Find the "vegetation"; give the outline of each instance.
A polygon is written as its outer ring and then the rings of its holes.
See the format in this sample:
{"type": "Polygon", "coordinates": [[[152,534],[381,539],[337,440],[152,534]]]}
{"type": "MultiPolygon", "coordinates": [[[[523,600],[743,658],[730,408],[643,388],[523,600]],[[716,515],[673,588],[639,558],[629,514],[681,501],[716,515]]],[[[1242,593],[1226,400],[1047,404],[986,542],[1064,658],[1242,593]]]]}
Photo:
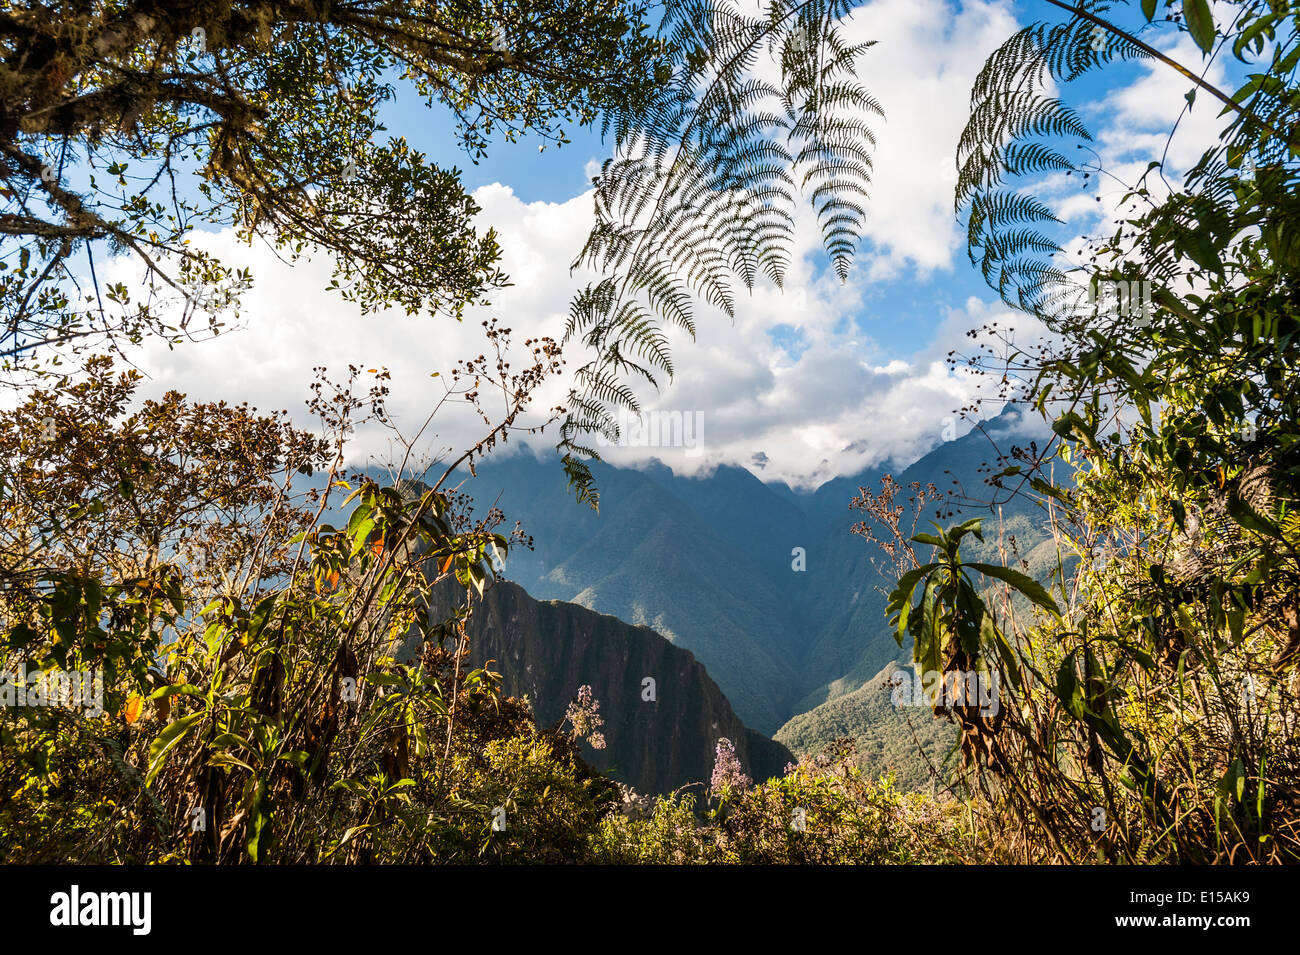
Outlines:
{"type": "MultiPolygon", "coordinates": [[[[416,445],[387,420],[385,373],[352,368],[342,384],[319,377],[309,402],[319,434],[245,406],[138,397],[139,377],[117,372],[112,354],[125,342],[220,332],[251,281],[190,244],[198,228],[230,226],[291,256],[322,250],[337,264],[332,286],[363,313],[388,308],[455,319],[506,283],[495,234],[478,232],[458,171],[436,168],[399,138],[383,142],[376,110],[402,83],[456,118],[456,134],[472,155],[526,132],[563,144],[566,124],[603,123],[616,152],[595,183],[596,225],[579,259],[604,276],[577,295],[564,339],[594,349],[565,404],[550,411],[569,491],[598,504],[587,436],[613,433],[612,408],[637,406],[627,379],[673,372],[663,324],[692,329],[691,295],[731,313],[735,287],[784,277],[797,193],[810,197],[831,263],[844,276],[863,220],[874,102],[853,78],[858,53],[838,32],[851,0],[770,0],[755,14],[712,0],[669,2],[656,22],[642,3],[521,0],[501,16],[476,3],[175,3],[30,3],[0,11],[0,345],[10,398],[0,416],[0,860],[227,863],[532,862],[1300,862],[1300,517],[1297,303],[1300,11],[1293,2],[1244,0],[1217,24],[1206,0],[1064,3],[1007,41],[980,72],[958,154],[957,208],[966,218],[971,260],[1007,303],[1038,318],[1052,335],[1031,354],[1002,338],[967,360],[1052,422],[1053,441],[1011,451],[987,478],[995,506],[1041,507],[1046,537],[995,543],[979,517],[915,534],[890,478],[879,495],[861,490],[859,535],[883,544],[896,578],[884,612],[919,671],[994,687],[998,706],[936,698],[961,760],[931,769],[932,795],[902,792],[845,738],[756,784],[721,740],[709,785],[649,800],[592,771],[579,747],[603,745],[598,703],[584,687],[557,725],[538,728],[527,701],[504,697],[492,667],[470,665],[466,622],[507,552],[533,543],[495,507],[478,519],[447,482],[517,433],[538,389],[562,368],[562,341],[526,339],[520,362],[509,328],[484,320],[485,354],[457,362],[446,396],[479,412],[484,431],[436,474],[407,467],[416,445]],[[1120,201],[1113,232],[1068,251],[1042,174],[1110,175],[1062,151],[1091,134],[1056,89],[1138,57],[1189,78],[1188,108],[1223,107],[1225,132],[1176,185],[1156,160],[1120,201]],[[388,487],[346,469],[348,439],[362,419],[390,425],[405,453],[388,487]],[[1188,33],[1204,57],[1233,56],[1249,75],[1237,91],[1219,90],[1147,41],[1155,30],[1188,33]],[[138,286],[99,285],[94,253],[131,256],[143,273],[138,286]],[[1096,283],[1151,283],[1150,311],[1104,297],[1096,283]],[[465,606],[444,617],[430,611],[435,587],[464,591],[465,606]],[[755,60],[773,54],[780,79],[757,78],[755,60]]],[[[971,497],[914,485],[915,516],[936,503],[943,521],[971,497]]]]}
{"type": "Polygon", "coordinates": [[[851,692],[839,695],[785,723],[774,737],[797,754],[817,756],[838,738],[852,740],[858,770],[871,779],[889,775],[898,791],[938,793],[949,775],[948,763],[960,736],[946,720],[924,707],[917,708],[894,706],[891,696],[900,673],[910,675],[893,662],[851,692]]]}
{"type": "Polygon", "coordinates": [[[96,346],[115,337],[184,336],[196,318],[217,332],[253,277],[231,271],[186,241],[199,228],[226,224],[291,254],[326,251],[336,264],[335,287],[363,313],[388,307],[457,314],[504,283],[495,235],[473,229],[477,208],[461,186],[458,173],[431,165],[400,138],[384,140],[377,109],[396,95],[396,81],[459,118],[453,132],[473,154],[482,154],[492,136],[531,133],[562,144],[566,123],[588,123],[611,109],[634,113],[670,67],[646,32],[643,7],[611,0],[573,5],[531,0],[511,4],[503,15],[467,1],[421,5],[375,0],[342,4],[261,0],[156,4],[141,2],[31,3],[9,6],[0,16],[4,212],[0,216],[5,245],[3,356],[14,373],[24,373],[54,345],[96,346]],[[116,285],[79,294],[73,256],[105,251],[134,255],[146,273],[138,288],[116,285]]]}
{"type": "Polygon", "coordinates": [[[1076,115],[1044,88],[1106,66],[1113,57],[1158,55],[1110,18],[1107,4],[1086,4],[1063,23],[1029,26],[992,55],[977,84],[963,146],[958,201],[967,209],[972,256],[1008,302],[1033,312],[1058,336],[1054,345],[1033,355],[1014,353],[1006,380],[1053,423],[1056,441],[998,474],[1005,494],[1035,494],[1050,514],[1060,560],[1052,599],[1034,583],[989,567],[959,563],[957,545],[970,524],[912,540],[935,545],[944,570],[917,569],[903,576],[894,595],[899,627],[912,634],[918,661],[975,657],[1004,676],[1004,718],[993,728],[962,719],[963,747],[976,756],[963,781],[993,824],[1010,833],[1012,854],[1021,859],[1079,861],[1294,862],[1300,857],[1296,748],[1297,630],[1296,294],[1297,12],[1293,4],[1236,3],[1232,21],[1216,29],[1205,2],[1141,4],[1148,22],[1165,10],[1206,55],[1231,54],[1251,69],[1247,83],[1228,94],[1197,79],[1188,107],[1214,97],[1228,117],[1223,135],[1176,188],[1163,182],[1158,161],[1126,191],[1113,235],[1091,241],[1081,283],[1056,264],[1065,255],[1041,227],[1053,217],[1044,199],[999,190],[1002,178],[1051,168],[1082,171],[1045,140],[1089,136],[1076,115]],[[1150,319],[1100,302],[1080,310],[1087,281],[1151,281],[1154,305],[1150,319]],[[1001,595],[975,601],[963,571],[972,569],[1027,596],[1047,612],[1031,622],[1001,595]],[[1078,469],[1068,485],[1044,477],[1045,462],[1058,455],[1078,469]],[[920,618],[908,614],[909,597],[928,574],[920,618]],[[997,632],[1009,620],[1017,621],[1015,639],[1003,643],[997,632]],[[1064,573],[1066,555],[1079,559],[1077,571],[1064,573]],[[1092,42],[1099,26],[1115,43],[1092,42]]]}
{"type": "Polygon", "coordinates": [[[625,864],[904,864],[976,861],[990,852],[987,842],[969,828],[961,807],[955,802],[938,803],[926,796],[899,793],[888,776],[875,781],[862,774],[851,741],[841,740],[817,757],[804,757],[781,777],[755,786],[729,762],[726,740],[719,744],[718,763],[705,806],[697,807],[693,796],[662,798],[647,806],[632,805],[626,812],[606,817],[593,841],[601,860],[625,864]]]}
{"type": "Polygon", "coordinates": [[[248,407],[192,403],[181,393],[141,402],[133,374],[116,374],[110,355],[124,343],[220,334],[255,276],[227,268],[191,241],[197,229],[229,226],[290,256],[323,251],[336,263],[332,287],[364,313],[388,308],[457,318],[505,283],[494,233],[479,234],[457,171],[437,168],[399,139],[384,140],[377,110],[401,82],[456,118],[455,132],[472,155],[527,132],[563,144],[565,124],[603,121],[617,152],[598,182],[598,224],[583,255],[611,276],[577,298],[571,330],[598,354],[561,414],[566,469],[581,498],[597,501],[577,437],[608,426],[602,404],[635,402],[618,375],[670,370],[658,318],[691,327],[687,287],[729,309],[731,281],[782,276],[797,189],[808,189],[836,267],[847,269],[862,212],[866,131],[843,111],[873,104],[850,78],[856,53],[835,32],[846,3],[773,1],[756,18],[713,3],[670,4],[653,27],[638,3],[513,3],[505,16],[474,3],[253,3],[31,3],[0,12],[3,278],[3,357],[16,409],[6,414],[0,528],[5,691],[24,698],[0,712],[0,850],[7,861],[198,862],[528,861],[581,858],[616,790],[577,758],[577,725],[539,732],[523,704],[501,698],[493,672],[468,666],[464,614],[432,619],[429,593],[450,578],[472,595],[491,583],[498,558],[527,537],[497,533],[500,511],[474,521],[443,483],[514,433],[538,386],[561,367],[558,342],[526,340],[524,366],[512,371],[509,329],[484,321],[488,355],[459,362],[447,393],[480,411],[486,431],[432,483],[382,486],[345,470],[347,441],[360,416],[386,424],[384,374],[359,398],[360,368],[338,386],[321,376],[309,405],[322,424],[316,436],[248,407]],[[141,268],[139,284],[100,285],[95,256],[129,255],[141,268]],[[783,63],[778,86],[751,79],[755,57],[773,50],[783,63]],[[69,706],[62,674],[102,677],[69,706]],[[346,526],[321,522],[342,488],[346,526]],[[412,641],[422,649],[415,662],[398,663],[391,651],[412,641]],[[483,411],[484,388],[504,398],[504,412],[483,411]],[[769,97],[782,101],[782,116],[753,111],[769,97]]]}

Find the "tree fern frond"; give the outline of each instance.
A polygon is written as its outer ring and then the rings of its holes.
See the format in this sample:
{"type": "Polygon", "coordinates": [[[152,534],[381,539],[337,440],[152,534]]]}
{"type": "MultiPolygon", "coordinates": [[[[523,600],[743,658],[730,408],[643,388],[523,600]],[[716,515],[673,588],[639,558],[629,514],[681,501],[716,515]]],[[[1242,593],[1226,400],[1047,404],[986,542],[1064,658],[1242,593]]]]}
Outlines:
{"type": "Polygon", "coordinates": [[[817,215],[825,250],[840,277],[845,279],[862,231],[875,140],[864,118],[883,114],[880,104],[855,80],[855,61],[872,43],[847,44],[838,28],[858,0],[766,0],[757,11],[722,0],[668,0],[659,30],[673,74],[647,102],[603,118],[602,130],[615,140],[615,157],[603,163],[594,185],[595,224],[573,266],[593,268],[601,278],[575,295],[566,326],[565,341],[580,338],[595,354],[581,369],[559,444],[572,482],[590,478],[579,459],[596,453],[578,444],[588,425],[604,420],[593,413],[590,403],[636,408],[635,397],[621,377],[629,373],[652,380],[656,370],[672,375],[673,368],[663,325],[672,323],[694,335],[693,302],[695,296],[734,317],[736,283],[751,290],[761,274],[782,286],[794,232],[794,210],[802,193],[817,215]],[[779,65],[780,80],[764,79],[757,66],[764,55],[779,65]]]}
{"type": "MultiPolygon", "coordinates": [[[[1058,242],[1028,224],[1061,222],[1043,202],[1003,187],[1003,181],[1071,171],[1075,166],[1058,148],[1062,141],[1088,142],[1092,137],[1081,118],[1055,95],[1055,87],[1073,81],[1110,62],[1147,56],[1140,48],[1073,12],[1065,23],[1034,23],[1018,31],[989,56],[972,86],[970,115],[957,147],[958,180],[954,195],[957,211],[965,210],[969,257],[1007,303],[1035,311],[1056,301],[1053,290],[1032,287],[1034,282],[1053,282],[1063,275],[1053,261],[1060,251],[1058,242]]],[[[1081,0],[1080,11],[1103,15],[1111,3],[1081,0]]]]}

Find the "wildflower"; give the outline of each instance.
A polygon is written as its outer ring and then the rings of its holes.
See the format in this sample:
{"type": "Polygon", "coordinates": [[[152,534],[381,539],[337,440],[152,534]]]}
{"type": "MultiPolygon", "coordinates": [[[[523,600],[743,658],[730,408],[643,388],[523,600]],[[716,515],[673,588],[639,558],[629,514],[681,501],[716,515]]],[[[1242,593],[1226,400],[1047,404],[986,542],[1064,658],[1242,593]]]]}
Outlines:
{"type": "Polygon", "coordinates": [[[599,701],[595,699],[591,685],[583,685],[578,690],[576,700],[570,702],[566,710],[565,719],[570,725],[575,739],[586,739],[593,749],[602,750],[606,744],[605,738],[598,728],[603,725],[603,719],[599,714],[599,701]]]}
{"type": "Polygon", "coordinates": [[[717,793],[725,789],[734,789],[745,790],[753,781],[744,773],[742,765],[736,755],[734,745],[729,739],[721,738],[717,743],[715,763],[710,783],[710,791],[717,793]]]}

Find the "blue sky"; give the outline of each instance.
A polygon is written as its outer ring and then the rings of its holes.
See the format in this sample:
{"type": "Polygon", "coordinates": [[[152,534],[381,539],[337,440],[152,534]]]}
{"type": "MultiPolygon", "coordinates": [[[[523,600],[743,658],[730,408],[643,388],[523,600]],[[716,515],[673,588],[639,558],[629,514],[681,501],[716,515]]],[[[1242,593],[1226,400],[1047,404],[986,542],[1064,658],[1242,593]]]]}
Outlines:
{"type": "MultiPolygon", "coordinates": [[[[868,0],[844,27],[850,40],[877,39],[860,63],[861,80],[884,105],[886,120],[877,123],[876,174],[861,253],[847,285],[829,275],[813,217],[803,215],[785,295],[765,286],[739,302],[735,324],[702,307],[697,342],[672,338],[678,375],[662,392],[639,391],[647,409],[704,413],[704,455],[685,458],[668,449],[612,448],[608,458],[633,465],[654,456],[687,471],[722,463],[748,465],[761,452],[769,460],[763,476],[808,486],[885,461],[908,463],[950,433],[953,411],[979,396],[979,383],[943,364],[949,349],[966,345],[965,331],[989,321],[1015,326],[1021,343],[1042,330],[1004,307],[967,261],[963,235],[952,208],[953,156],[968,110],[971,83],[990,52],[1031,16],[1057,16],[1049,4],[969,0],[868,0]]],[[[322,291],[330,272],[325,261],[283,266],[262,250],[242,248],[225,234],[212,236],[213,251],[253,270],[256,282],[237,333],[171,351],[148,345],[138,359],[158,391],[173,386],[203,398],[246,399],[263,407],[300,407],[315,364],[381,366],[393,372],[391,407],[406,434],[413,433],[440,396],[432,371],[446,371],[453,358],[483,351],[475,315],[460,326],[398,316],[359,316],[322,291]]],[[[494,300],[491,311],[521,333],[559,335],[576,282],[567,269],[590,227],[589,177],[610,148],[592,130],[570,129],[571,144],[539,151],[537,138],[497,143],[477,166],[459,149],[448,119],[413,94],[402,94],[384,112],[385,125],[441,165],[458,167],[483,210],[481,221],[498,229],[513,287],[494,300]]],[[[1121,65],[1064,91],[1096,135],[1095,147],[1117,175],[1134,177],[1162,150],[1189,83],[1161,65],[1121,65]]],[[[1060,176],[1037,184],[1068,220],[1066,237],[1095,229],[1121,191],[1111,183],[1081,192],[1079,179],[1060,176]]],[[[1214,109],[1202,102],[1181,122],[1168,160],[1175,169],[1187,169],[1219,128],[1214,109]]],[[[450,408],[439,413],[429,453],[473,440],[472,420],[450,408]]],[[[1153,42],[1192,66],[1201,62],[1188,37],[1161,29],[1153,42]]],[[[371,431],[358,437],[357,455],[382,459],[391,436],[371,431]]],[[[537,402],[553,406],[567,386],[559,380],[537,402]]],[[[1222,63],[1209,68],[1221,83],[1222,63]]]]}
{"type": "MultiPolygon", "coordinates": [[[[512,143],[500,138],[476,164],[447,131],[454,117],[449,110],[428,107],[417,95],[405,94],[387,103],[381,115],[390,135],[401,135],[440,166],[459,168],[468,190],[504,183],[525,203],[566,201],[590,188],[590,164],[607,156],[612,144],[602,140],[597,129],[576,127],[567,130],[571,143],[560,147],[537,136],[525,136],[512,143]]],[[[918,335],[937,328],[940,311],[972,295],[987,296],[989,291],[980,278],[964,261],[920,282],[909,280],[881,283],[870,290],[872,312],[888,313],[891,321],[868,326],[866,313],[843,315],[847,328],[860,322],[859,333],[870,335],[888,358],[902,358],[914,349],[918,335]]],[[[769,330],[769,337],[795,360],[806,350],[806,338],[796,324],[784,323],[769,330]]],[[[825,276],[826,262],[814,262],[817,276],[825,276]]],[[[863,245],[869,249],[873,240],[867,239],[863,245]]]]}
{"type": "MultiPolygon", "coordinates": [[[[564,202],[588,188],[589,162],[607,156],[611,147],[595,129],[575,127],[568,130],[571,143],[560,148],[537,137],[528,135],[513,143],[499,137],[486,156],[475,162],[446,132],[453,120],[449,110],[430,110],[420,98],[408,94],[386,104],[382,117],[390,132],[404,137],[436,163],[461,169],[463,180],[471,190],[497,183],[507,184],[522,202],[564,202]]],[[[870,336],[884,358],[902,358],[914,351],[918,336],[933,333],[940,325],[939,315],[974,296],[993,301],[992,292],[963,256],[957,256],[952,264],[931,274],[906,276],[871,286],[868,307],[841,317],[864,335],[870,336]],[[870,322],[872,314],[888,314],[888,322],[870,322]]],[[[1091,122],[1104,121],[1104,109],[1097,108],[1109,91],[1135,81],[1144,69],[1138,64],[1117,62],[1103,74],[1091,73],[1069,86],[1069,102],[1091,122]]],[[[783,323],[770,328],[767,335],[795,361],[807,350],[807,339],[797,324],[783,323]]],[[[1121,25],[1142,37],[1169,35],[1167,26],[1147,23],[1139,10],[1120,7],[1114,13],[1121,25]]],[[[1001,4],[1022,25],[1044,16],[1054,19],[1055,12],[1042,2],[1001,4]]],[[[955,15],[967,4],[953,3],[941,5],[955,15]]],[[[868,252],[878,244],[870,236],[862,243],[868,252]]],[[[816,263],[817,275],[823,275],[826,263],[816,263]]],[[[881,134],[888,135],[888,115],[881,134]]]]}

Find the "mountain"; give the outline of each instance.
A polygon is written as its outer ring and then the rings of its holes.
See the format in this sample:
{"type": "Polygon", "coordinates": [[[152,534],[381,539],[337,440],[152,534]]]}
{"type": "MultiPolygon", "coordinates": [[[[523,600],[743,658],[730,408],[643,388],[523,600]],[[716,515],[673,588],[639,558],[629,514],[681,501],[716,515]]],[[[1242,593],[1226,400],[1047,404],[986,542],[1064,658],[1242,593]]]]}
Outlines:
{"type": "MultiPolygon", "coordinates": [[[[663,476],[598,464],[593,467],[602,494],[599,515],[575,503],[557,463],[522,455],[482,463],[464,489],[478,502],[496,503],[511,521],[518,519],[535,539],[535,551],[513,550],[504,573],[537,598],[567,600],[655,630],[702,659],[746,723],[770,734],[786,720],[800,692],[793,659],[802,638],[797,608],[789,598],[790,549],[805,538],[772,522],[762,532],[779,535],[762,546],[754,544],[757,534],[738,524],[739,541],[722,530],[705,505],[697,511],[674,478],[665,486],[663,476]]],[[[741,498],[748,513],[757,515],[780,498],[751,476],[741,498]]]]}
{"type": "MultiPolygon", "coordinates": [[[[825,619],[808,654],[804,675],[810,691],[795,703],[794,710],[800,714],[829,699],[859,689],[892,660],[904,659],[910,648],[898,646],[886,623],[887,594],[897,579],[883,550],[851,530],[853,524],[864,520],[882,540],[892,539],[880,524],[861,511],[849,512],[846,505],[860,484],[878,492],[881,475],[870,473],[834,482],[836,496],[844,496],[845,514],[829,523],[818,546],[832,572],[816,577],[811,599],[826,609],[825,619]]],[[[1015,440],[1009,433],[1020,420],[1012,412],[1006,412],[966,435],[943,444],[904,469],[891,473],[901,489],[895,503],[907,507],[912,485],[933,485],[937,493],[957,495],[939,504],[929,503],[916,522],[916,531],[929,531],[931,520],[945,526],[973,517],[985,517],[985,543],[969,538],[962,551],[966,559],[1005,564],[1027,556],[1047,538],[1044,516],[1032,502],[1022,497],[1012,498],[994,508],[977,502],[993,499],[996,489],[990,485],[990,475],[1003,469],[998,455],[1015,440]]],[[[905,513],[901,526],[911,534],[911,517],[905,513]]],[[[829,485],[823,485],[816,494],[822,496],[829,485]]]]}
{"type": "MultiPolygon", "coordinates": [[[[708,784],[719,738],[732,741],[741,763],[756,781],[779,775],[794,758],[788,749],[744,725],[705,668],[689,651],[675,646],[654,631],[570,603],[534,600],[520,586],[504,581],[488,589],[468,624],[471,663],[501,672],[505,694],[529,699],[539,726],[557,724],[583,684],[591,687],[604,723],[600,729],[607,744],[601,750],[582,744],[583,757],[594,767],[644,793],[667,793],[690,784],[708,784]]],[[[457,591],[446,587],[437,613],[449,613],[457,591]]]]}
{"type": "MultiPolygon", "coordinates": [[[[895,642],[885,619],[886,594],[893,581],[882,548],[851,530],[869,515],[848,507],[861,485],[877,492],[886,469],[875,467],[804,492],[764,482],[742,467],[719,467],[707,475],[683,476],[654,461],[640,470],[593,464],[602,502],[598,514],[576,503],[554,458],[525,452],[483,461],[461,487],[482,510],[495,505],[533,536],[536,549],[513,548],[503,574],[537,599],[567,601],[655,631],[702,663],[745,725],[785,741],[796,753],[813,752],[839,732],[866,742],[891,708],[866,699],[876,676],[910,652],[895,642]]],[[[1040,575],[1055,556],[1040,513],[1028,501],[1012,500],[995,509],[968,502],[993,496],[989,476],[1005,467],[998,449],[1029,442],[1014,436],[1020,418],[1006,411],[965,436],[942,444],[909,466],[890,471],[904,489],[896,503],[904,503],[911,481],[964,495],[967,503],[929,504],[916,529],[927,531],[930,518],[945,524],[983,513],[989,540],[968,547],[968,557],[1001,562],[1027,558],[1040,575]]]]}
{"type": "Polygon", "coordinates": [[[860,764],[872,777],[893,772],[897,787],[907,790],[929,788],[934,769],[942,775],[946,757],[957,741],[956,728],[927,709],[895,707],[891,701],[891,679],[900,668],[898,663],[892,662],[852,692],[845,693],[793,718],[780,729],[775,739],[797,754],[817,754],[835,739],[849,737],[855,740],[860,764]]]}

